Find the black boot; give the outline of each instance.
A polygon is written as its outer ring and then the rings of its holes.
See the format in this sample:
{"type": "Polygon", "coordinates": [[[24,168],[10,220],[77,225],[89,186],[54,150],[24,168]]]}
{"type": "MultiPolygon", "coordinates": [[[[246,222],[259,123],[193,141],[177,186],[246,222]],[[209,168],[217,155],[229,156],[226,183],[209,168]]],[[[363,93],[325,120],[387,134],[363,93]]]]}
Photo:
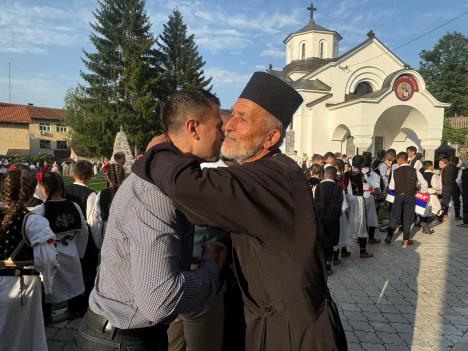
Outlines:
{"type": "Polygon", "coordinates": [[[421,225],[423,229],[422,232],[425,234],[433,234],[434,232],[434,230],[430,229],[428,223],[426,222],[421,222],[421,225]]]}
{"type": "Polygon", "coordinates": [[[344,257],[349,257],[351,254],[352,253],[347,250],[347,247],[342,247],[341,250],[341,255],[342,259],[344,257]]]}
{"type": "Polygon", "coordinates": [[[373,257],[373,255],[372,253],[368,253],[366,249],[367,249],[367,243],[368,239],[366,238],[358,238],[358,240],[360,248],[360,258],[366,258],[373,257]]]}
{"type": "Polygon", "coordinates": [[[385,242],[389,244],[391,243],[395,230],[396,229],[388,227],[390,228],[388,228],[387,237],[385,238],[385,242]]]}
{"type": "Polygon", "coordinates": [[[369,239],[368,242],[370,244],[376,244],[381,242],[381,240],[379,239],[375,239],[375,229],[377,228],[369,226],[371,227],[368,228],[369,239]]]}

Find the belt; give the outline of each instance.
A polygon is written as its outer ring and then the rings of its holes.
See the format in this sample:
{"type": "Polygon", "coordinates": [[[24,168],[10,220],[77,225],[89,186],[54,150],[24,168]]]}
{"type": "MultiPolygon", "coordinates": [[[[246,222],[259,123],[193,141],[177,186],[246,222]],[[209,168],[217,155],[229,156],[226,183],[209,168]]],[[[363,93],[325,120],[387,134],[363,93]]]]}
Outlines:
{"type": "Polygon", "coordinates": [[[1,268],[0,271],[0,276],[38,276],[39,274],[40,273],[33,269],[9,268],[1,268]]]}

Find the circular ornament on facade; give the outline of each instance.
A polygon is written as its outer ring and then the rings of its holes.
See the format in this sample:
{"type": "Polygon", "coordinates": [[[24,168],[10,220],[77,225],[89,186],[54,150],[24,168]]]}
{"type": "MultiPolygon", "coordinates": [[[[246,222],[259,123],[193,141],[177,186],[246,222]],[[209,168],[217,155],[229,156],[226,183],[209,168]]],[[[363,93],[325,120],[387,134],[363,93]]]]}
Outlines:
{"type": "Polygon", "coordinates": [[[407,101],[411,99],[414,93],[419,91],[418,85],[416,79],[411,75],[401,75],[395,82],[393,86],[393,90],[398,99],[402,101],[407,101]]]}

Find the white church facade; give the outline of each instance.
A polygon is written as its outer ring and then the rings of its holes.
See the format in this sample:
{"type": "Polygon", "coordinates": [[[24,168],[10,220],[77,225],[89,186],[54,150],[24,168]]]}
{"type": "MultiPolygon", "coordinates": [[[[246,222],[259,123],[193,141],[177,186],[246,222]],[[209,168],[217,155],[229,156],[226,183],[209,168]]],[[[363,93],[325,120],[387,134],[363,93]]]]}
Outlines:
{"type": "Polygon", "coordinates": [[[273,74],[287,82],[303,96],[304,102],[295,114],[292,122],[288,128],[284,148],[286,153],[323,153],[330,151],[351,155],[365,151],[375,152],[381,149],[393,148],[403,152],[407,146],[414,145],[429,159],[434,159],[434,150],[439,147],[441,142],[445,107],[450,106],[434,98],[427,90],[423,78],[416,70],[412,69],[393,53],[370,31],[366,40],[354,48],[339,56],[339,43],[342,38],[336,31],[327,29],[316,24],[313,17],[314,8],[311,4],[309,24],[298,31],[287,36],[284,42],[286,49],[286,66],[281,70],[275,70],[270,66],[267,72],[273,74]]]}

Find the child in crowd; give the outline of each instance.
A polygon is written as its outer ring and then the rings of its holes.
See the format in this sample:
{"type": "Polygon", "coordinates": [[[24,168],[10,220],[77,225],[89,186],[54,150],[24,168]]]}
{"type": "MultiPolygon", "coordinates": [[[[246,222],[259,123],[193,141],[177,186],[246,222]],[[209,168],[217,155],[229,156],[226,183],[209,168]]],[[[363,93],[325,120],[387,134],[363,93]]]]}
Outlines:
{"type": "Polygon", "coordinates": [[[95,203],[92,209],[89,223],[94,240],[98,249],[101,249],[104,238],[104,235],[112,201],[118,189],[124,180],[125,178],[125,170],[122,165],[117,163],[113,164],[110,164],[109,168],[106,173],[106,177],[109,184],[109,187],[97,194],[95,203]]]}
{"type": "MultiPolygon", "coordinates": [[[[46,301],[47,305],[45,313],[46,321],[51,320],[51,315],[50,304],[63,302],[80,295],[84,292],[84,287],[83,276],[79,259],[84,257],[88,239],[88,227],[83,215],[78,205],[72,201],[64,199],[64,185],[63,180],[59,173],[51,172],[44,173],[40,172],[37,175],[41,195],[46,201],[32,210],[33,213],[43,216],[48,220],[51,228],[56,236],[56,246],[58,254],[58,258],[60,266],[56,274],[51,294],[46,295],[46,301]]],[[[69,310],[69,318],[77,317],[77,312],[69,310]]]]}
{"type": "Polygon", "coordinates": [[[3,203],[0,212],[0,344],[2,350],[47,350],[47,345],[43,318],[42,303],[42,288],[39,273],[41,274],[45,293],[51,293],[55,273],[58,265],[57,260],[57,252],[54,245],[55,236],[46,219],[40,216],[30,213],[26,207],[28,201],[32,198],[36,185],[34,177],[30,171],[18,168],[7,172],[2,182],[2,195],[3,203]]]}

